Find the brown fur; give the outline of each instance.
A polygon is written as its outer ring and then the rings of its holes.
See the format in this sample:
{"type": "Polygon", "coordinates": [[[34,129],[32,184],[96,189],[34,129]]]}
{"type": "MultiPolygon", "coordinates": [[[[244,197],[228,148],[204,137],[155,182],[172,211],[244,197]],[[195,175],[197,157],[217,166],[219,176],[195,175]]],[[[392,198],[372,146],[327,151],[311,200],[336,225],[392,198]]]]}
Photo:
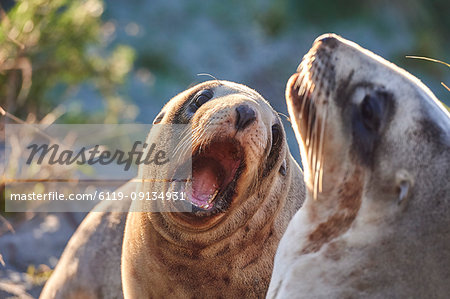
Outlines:
{"type": "Polygon", "coordinates": [[[301,254],[305,254],[313,252],[316,252],[326,243],[347,231],[355,218],[361,205],[361,200],[363,189],[363,176],[362,178],[363,171],[359,168],[357,168],[352,177],[348,180],[343,182],[342,187],[339,188],[338,196],[336,200],[339,206],[339,209],[325,221],[317,225],[313,231],[309,234],[307,243],[301,252],[301,254]]]}
{"type": "Polygon", "coordinates": [[[209,129],[204,132],[202,139],[224,136],[232,136],[244,146],[246,167],[238,182],[232,204],[225,212],[199,219],[189,214],[137,212],[129,214],[126,225],[122,261],[122,272],[125,298],[262,298],[267,290],[273,266],[273,260],[278,243],[291,217],[302,204],[304,197],[304,189],[301,170],[291,156],[284,138],[277,160],[267,173],[263,172],[270,147],[270,141],[262,140],[263,136],[269,136],[272,124],[279,118],[263,98],[252,90],[241,85],[225,82],[207,82],[178,95],[164,107],[165,115],[161,123],[171,123],[183,116],[179,111],[185,104],[190,95],[205,87],[214,88],[219,85],[213,102],[206,104],[190,121],[194,127],[209,121],[209,129]],[[235,106],[244,103],[251,106],[257,111],[258,117],[257,123],[238,134],[233,130],[235,106]],[[286,160],[286,175],[280,174],[279,170],[284,159],[286,160]]]}
{"type": "MultiPolygon", "coordinates": [[[[68,243],[55,269],[40,295],[40,299],[53,298],[123,298],[120,271],[120,256],[126,217],[126,213],[107,211],[111,209],[118,210],[118,205],[124,205],[123,211],[130,202],[124,201],[113,202],[114,208],[111,201],[100,203],[96,208],[96,212],[89,213],[80,225],[68,243]]],[[[136,186],[132,183],[128,183],[116,191],[130,194],[136,186]]]]}

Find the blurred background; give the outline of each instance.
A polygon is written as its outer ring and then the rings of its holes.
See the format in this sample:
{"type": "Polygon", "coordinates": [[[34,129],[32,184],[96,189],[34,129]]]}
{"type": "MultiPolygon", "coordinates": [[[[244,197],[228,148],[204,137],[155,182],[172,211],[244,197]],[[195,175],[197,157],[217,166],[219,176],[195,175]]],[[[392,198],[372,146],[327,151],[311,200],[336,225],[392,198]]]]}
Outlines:
{"type": "MultiPolygon", "coordinates": [[[[58,123],[150,123],[165,103],[176,94],[197,83],[211,79],[199,73],[207,73],[217,78],[242,83],[255,89],[268,99],[277,111],[287,114],[284,97],[285,84],[316,37],[327,32],[337,33],[386,58],[418,77],[446,104],[450,105],[450,93],[441,82],[450,87],[450,69],[445,65],[417,59],[406,59],[407,55],[424,56],[450,62],[450,2],[446,0],[373,0],[365,1],[301,0],[224,1],[140,0],[117,1],[83,0],[79,1],[59,0],[27,0],[21,1],[1,0],[0,5],[0,102],[1,122],[58,123]]],[[[42,285],[56,263],[68,239],[84,215],[53,214],[49,215],[14,215],[2,213],[0,224],[0,299],[4,294],[37,297],[42,285]]],[[[288,121],[283,118],[292,152],[299,159],[297,144],[288,121]]]]}

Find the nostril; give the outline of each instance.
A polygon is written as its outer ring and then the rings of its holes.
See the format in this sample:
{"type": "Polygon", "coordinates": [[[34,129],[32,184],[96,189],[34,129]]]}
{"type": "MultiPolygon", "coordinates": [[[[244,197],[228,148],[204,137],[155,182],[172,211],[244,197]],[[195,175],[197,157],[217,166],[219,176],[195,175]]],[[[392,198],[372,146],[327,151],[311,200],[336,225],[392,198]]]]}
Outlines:
{"type": "Polygon", "coordinates": [[[237,115],[236,122],[236,127],[237,131],[245,129],[247,127],[256,120],[256,114],[254,110],[247,105],[241,105],[236,108],[237,115]]]}
{"type": "Polygon", "coordinates": [[[320,36],[315,40],[315,43],[319,42],[322,44],[327,46],[332,49],[336,47],[338,43],[338,36],[335,34],[324,34],[320,36]]]}

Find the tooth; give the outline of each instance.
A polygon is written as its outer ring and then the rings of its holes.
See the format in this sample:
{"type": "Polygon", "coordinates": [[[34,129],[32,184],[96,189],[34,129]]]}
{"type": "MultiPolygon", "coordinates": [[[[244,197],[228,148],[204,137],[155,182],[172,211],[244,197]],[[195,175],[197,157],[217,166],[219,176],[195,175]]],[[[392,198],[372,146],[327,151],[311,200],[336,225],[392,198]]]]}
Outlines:
{"type": "Polygon", "coordinates": [[[219,191],[217,188],[215,192],[213,193],[215,194],[210,195],[210,199],[208,201],[208,205],[212,202],[218,193],[219,191]]]}

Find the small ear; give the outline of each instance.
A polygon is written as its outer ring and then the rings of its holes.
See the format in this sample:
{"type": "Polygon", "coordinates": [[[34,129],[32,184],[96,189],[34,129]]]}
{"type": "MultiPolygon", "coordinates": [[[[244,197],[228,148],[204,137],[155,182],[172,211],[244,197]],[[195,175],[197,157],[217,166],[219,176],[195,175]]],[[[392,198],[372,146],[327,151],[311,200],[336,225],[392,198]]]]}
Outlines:
{"type": "Polygon", "coordinates": [[[407,171],[403,169],[397,171],[395,179],[396,181],[396,186],[398,191],[398,195],[397,204],[400,205],[406,202],[409,197],[411,193],[411,190],[414,184],[414,180],[411,174],[407,171]]]}
{"type": "Polygon", "coordinates": [[[286,174],[286,159],[284,159],[281,166],[280,167],[279,171],[281,175],[285,176],[286,174]]]}
{"type": "Polygon", "coordinates": [[[405,201],[409,194],[410,188],[411,188],[410,183],[409,181],[402,181],[399,185],[399,189],[400,189],[397,203],[398,203],[399,206],[401,203],[405,201]]]}
{"type": "Polygon", "coordinates": [[[156,117],[153,122],[153,124],[157,124],[161,122],[161,121],[165,115],[165,111],[161,111],[156,117]]]}

